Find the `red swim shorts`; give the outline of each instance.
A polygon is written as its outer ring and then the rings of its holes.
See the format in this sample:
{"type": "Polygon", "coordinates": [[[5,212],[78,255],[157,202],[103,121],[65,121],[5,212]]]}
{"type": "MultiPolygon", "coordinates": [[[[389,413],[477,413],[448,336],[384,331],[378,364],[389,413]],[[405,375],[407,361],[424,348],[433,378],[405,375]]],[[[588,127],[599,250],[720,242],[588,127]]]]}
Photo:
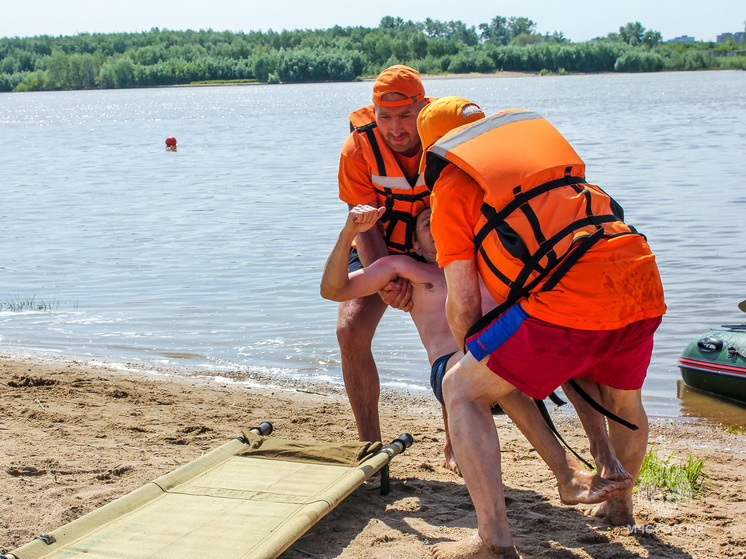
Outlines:
{"type": "Polygon", "coordinates": [[[545,399],[551,392],[571,378],[582,377],[620,390],[637,390],[642,386],[652,354],[654,333],[661,322],[661,317],[642,320],[614,330],[582,330],[559,326],[531,317],[516,305],[468,341],[469,351],[480,360],[489,353],[488,368],[532,398],[545,399]]]}

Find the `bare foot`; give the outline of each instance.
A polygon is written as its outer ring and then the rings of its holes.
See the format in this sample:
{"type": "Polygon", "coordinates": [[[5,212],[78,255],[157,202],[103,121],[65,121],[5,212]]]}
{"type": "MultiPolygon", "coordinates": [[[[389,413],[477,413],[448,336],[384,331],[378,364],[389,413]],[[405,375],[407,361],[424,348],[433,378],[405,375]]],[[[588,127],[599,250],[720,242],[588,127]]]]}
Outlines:
{"type": "Polygon", "coordinates": [[[595,517],[604,518],[611,524],[616,526],[631,525],[635,524],[632,501],[630,497],[623,496],[619,496],[611,499],[588,511],[585,515],[595,517]]]}
{"type": "Polygon", "coordinates": [[[619,460],[613,455],[604,458],[599,458],[595,460],[597,466],[598,474],[602,477],[608,480],[618,481],[631,480],[633,476],[626,471],[619,460]]]}
{"type": "Polygon", "coordinates": [[[442,542],[431,547],[431,551],[435,559],[522,559],[513,546],[507,547],[497,547],[486,544],[482,541],[478,534],[474,535],[458,542],[442,542]]]}
{"type": "Polygon", "coordinates": [[[581,503],[586,504],[602,503],[618,495],[631,486],[632,482],[631,476],[621,480],[610,480],[579,468],[574,470],[571,478],[566,482],[557,484],[561,500],[565,504],[572,505],[581,503]]]}
{"type": "Polygon", "coordinates": [[[444,452],[445,460],[444,467],[452,471],[462,478],[462,476],[451,445],[450,440],[446,440],[444,447],[444,452]]]}

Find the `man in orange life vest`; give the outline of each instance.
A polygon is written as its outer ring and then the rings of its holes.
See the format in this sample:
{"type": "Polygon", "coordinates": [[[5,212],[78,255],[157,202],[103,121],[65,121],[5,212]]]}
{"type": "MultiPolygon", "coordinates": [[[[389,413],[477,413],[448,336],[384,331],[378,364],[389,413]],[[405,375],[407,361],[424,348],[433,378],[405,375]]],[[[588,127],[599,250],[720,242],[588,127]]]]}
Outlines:
{"type": "MultiPolygon", "coordinates": [[[[490,409],[493,403],[516,388],[539,400],[572,377],[582,377],[598,383],[593,395],[606,409],[638,427],[634,431],[614,421],[607,422],[610,441],[622,466],[636,478],[646,450],[648,428],[640,390],[650,361],[654,333],[665,311],[662,287],[654,257],[644,237],[623,222],[621,208],[597,186],[585,183],[585,165],[569,144],[547,121],[531,111],[504,111],[487,118],[475,104],[458,97],[444,97],[427,105],[418,116],[418,130],[427,153],[425,179],[431,189],[432,229],[440,266],[444,268],[448,292],[446,310],[449,326],[467,354],[445,374],[442,385],[453,448],[478,516],[478,532],[464,541],[435,545],[435,558],[518,557],[510,534],[502,487],[499,440],[490,409]],[[480,276],[499,307],[482,321],[479,287],[480,276]]],[[[593,511],[616,525],[634,523],[631,486],[593,511]]]]}
{"type": "MultiPolygon", "coordinates": [[[[422,152],[415,119],[427,101],[418,71],[398,64],[382,71],[373,86],[373,103],[350,114],[352,131],[342,147],[338,174],[340,198],[352,208],[361,204],[385,208],[380,225],[356,236],[356,245],[350,252],[350,271],[367,265],[388,254],[407,254],[416,257],[413,246],[416,217],[426,205],[429,193],[418,170],[422,152]]],[[[337,333],[340,348],[343,377],[361,440],[381,441],[378,407],[380,388],[378,373],[371,349],[373,336],[387,305],[407,311],[411,310],[411,287],[406,280],[398,280],[377,294],[340,303],[337,333]]]]}

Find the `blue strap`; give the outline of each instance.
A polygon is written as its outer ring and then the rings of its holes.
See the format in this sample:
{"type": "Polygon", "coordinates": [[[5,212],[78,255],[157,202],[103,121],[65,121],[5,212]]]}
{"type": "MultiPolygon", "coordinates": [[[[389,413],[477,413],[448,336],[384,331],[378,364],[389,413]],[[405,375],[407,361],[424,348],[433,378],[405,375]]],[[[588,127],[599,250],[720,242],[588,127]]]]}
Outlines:
{"type": "Polygon", "coordinates": [[[519,328],[524,320],[529,316],[522,308],[519,304],[515,304],[507,311],[502,316],[480,335],[467,343],[467,350],[479,361],[489,354],[495,351],[513,335],[519,328]]]}

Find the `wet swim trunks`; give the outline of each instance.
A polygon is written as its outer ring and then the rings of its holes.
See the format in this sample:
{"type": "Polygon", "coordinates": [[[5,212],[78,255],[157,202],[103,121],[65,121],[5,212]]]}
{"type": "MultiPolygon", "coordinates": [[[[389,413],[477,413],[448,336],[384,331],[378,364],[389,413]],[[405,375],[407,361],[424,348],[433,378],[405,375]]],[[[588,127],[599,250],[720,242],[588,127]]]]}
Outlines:
{"type": "Polygon", "coordinates": [[[363,269],[363,266],[360,260],[358,251],[355,247],[351,247],[348,260],[348,272],[352,272],[358,270],[363,269]]]}
{"type": "Polygon", "coordinates": [[[661,321],[660,317],[644,319],[615,330],[583,330],[559,326],[532,317],[516,304],[490,325],[467,340],[467,348],[479,361],[488,356],[488,368],[532,398],[544,399],[555,389],[571,378],[582,377],[620,390],[635,390],[640,388],[646,375],[653,348],[653,335],[661,321]]]}
{"type": "Polygon", "coordinates": [[[456,352],[445,355],[437,359],[433,364],[431,370],[430,384],[436,397],[441,404],[445,405],[443,396],[442,387],[443,378],[446,372],[446,366],[448,361],[456,352]]]}

